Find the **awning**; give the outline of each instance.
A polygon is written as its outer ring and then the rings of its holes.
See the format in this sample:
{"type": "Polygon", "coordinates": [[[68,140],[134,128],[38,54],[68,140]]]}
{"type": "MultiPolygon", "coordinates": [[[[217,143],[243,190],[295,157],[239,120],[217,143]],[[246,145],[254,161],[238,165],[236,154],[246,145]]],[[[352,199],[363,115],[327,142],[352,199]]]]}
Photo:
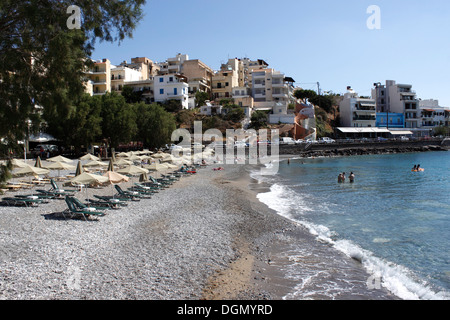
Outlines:
{"type": "Polygon", "coordinates": [[[363,127],[365,128],[358,127],[352,128],[354,127],[350,127],[346,128],[336,128],[343,133],[389,133],[390,131],[386,129],[381,128],[363,127]]]}
{"type": "Polygon", "coordinates": [[[414,133],[410,131],[391,131],[389,132],[393,135],[411,135],[414,133]]]}

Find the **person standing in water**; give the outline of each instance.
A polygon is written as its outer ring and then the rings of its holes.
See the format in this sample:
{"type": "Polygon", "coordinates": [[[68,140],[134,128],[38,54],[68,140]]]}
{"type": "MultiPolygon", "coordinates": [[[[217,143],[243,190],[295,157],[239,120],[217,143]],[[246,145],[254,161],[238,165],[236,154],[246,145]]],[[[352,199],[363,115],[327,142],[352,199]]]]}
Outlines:
{"type": "Polygon", "coordinates": [[[354,181],[354,179],[355,177],[353,172],[351,172],[349,178],[350,183],[353,183],[354,181]]]}

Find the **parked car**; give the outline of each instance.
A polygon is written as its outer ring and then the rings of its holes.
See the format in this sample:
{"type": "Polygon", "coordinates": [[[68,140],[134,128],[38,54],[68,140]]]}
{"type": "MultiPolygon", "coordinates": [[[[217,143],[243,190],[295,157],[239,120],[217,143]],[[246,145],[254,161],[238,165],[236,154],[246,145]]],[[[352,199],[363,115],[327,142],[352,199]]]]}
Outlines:
{"type": "Polygon", "coordinates": [[[280,144],[295,144],[295,140],[293,138],[289,137],[283,137],[281,138],[280,139],[280,144]]]}
{"type": "Polygon", "coordinates": [[[381,137],[376,138],[379,140],[377,141],[387,141],[388,139],[381,137]]]}
{"type": "Polygon", "coordinates": [[[405,136],[401,136],[400,139],[402,141],[409,141],[409,138],[405,136]]]}
{"type": "Polygon", "coordinates": [[[296,142],[294,143],[299,144],[303,144],[307,142],[303,139],[298,139],[294,141],[296,142]]]}
{"type": "Polygon", "coordinates": [[[335,140],[328,137],[321,137],[323,138],[319,139],[319,143],[333,143],[337,142],[335,140]]]}

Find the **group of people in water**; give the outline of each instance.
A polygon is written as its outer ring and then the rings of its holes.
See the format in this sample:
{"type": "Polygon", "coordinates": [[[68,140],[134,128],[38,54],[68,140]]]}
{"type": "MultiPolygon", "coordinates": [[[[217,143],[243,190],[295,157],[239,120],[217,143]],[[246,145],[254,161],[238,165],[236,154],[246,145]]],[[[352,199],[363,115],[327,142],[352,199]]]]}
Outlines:
{"type": "MultiPolygon", "coordinates": [[[[343,172],[338,175],[338,183],[344,183],[346,180],[345,172],[343,172]]],[[[355,176],[353,172],[351,172],[348,178],[350,183],[354,183],[355,176]]]]}
{"type": "Polygon", "coordinates": [[[421,165],[419,163],[418,165],[414,165],[413,169],[410,171],[415,172],[421,172],[425,170],[419,166],[421,165]]]}

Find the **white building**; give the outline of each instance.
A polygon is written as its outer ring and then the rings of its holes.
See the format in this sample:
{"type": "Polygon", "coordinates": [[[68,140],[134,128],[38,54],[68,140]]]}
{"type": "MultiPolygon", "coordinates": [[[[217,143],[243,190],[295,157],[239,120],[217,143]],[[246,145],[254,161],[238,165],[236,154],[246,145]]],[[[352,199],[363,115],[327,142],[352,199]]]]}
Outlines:
{"type": "Polygon", "coordinates": [[[347,87],[347,91],[344,95],[344,99],[340,103],[340,120],[341,126],[346,127],[376,127],[376,103],[375,99],[361,98],[351,87],[347,87]]]}
{"type": "Polygon", "coordinates": [[[124,66],[118,66],[111,69],[111,90],[120,92],[124,88],[122,87],[128,83],[126,82],[134,82],[144,80],[141,71],[133,68],[129,68],[124,66]]]}
{"type": "Polygon", "coordinates": [[[444,126],[448,126],[450,119],[450,112],[449,108],[439,106],[439,101],[430,99],[428,100],[421,100],[419,103],[419,108],[420,106],[422,125],[421,123],[422,128],[426,128],[431,129],[435,127],[444,126]]]}
{"type": "Polygon", "coordinates": [[[154,98],[155,102],[165,102],[168,100],[176,100],[180,101],[183,109],[189,109],[189,86],[186,77],[178,74],[168,74],[164,75],[155,76],[153,84],[154,88],[154,98]]]}

